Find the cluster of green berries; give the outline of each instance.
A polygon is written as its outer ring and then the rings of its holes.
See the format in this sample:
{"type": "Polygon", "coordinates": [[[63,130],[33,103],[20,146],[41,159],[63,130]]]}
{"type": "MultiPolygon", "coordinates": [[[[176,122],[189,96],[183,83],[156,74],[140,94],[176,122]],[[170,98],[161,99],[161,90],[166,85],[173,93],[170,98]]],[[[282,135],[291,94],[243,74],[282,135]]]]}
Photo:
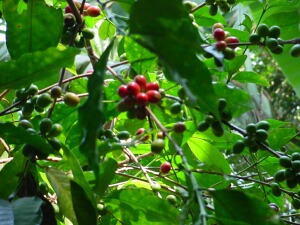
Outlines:
{"type": "Polygon", "coordinates": [[[250,35],[249,40],[252,44],[258,44],[262,43],[265,44],[268,49],[274,54],[281,54],[283,51],[283,40],[279,38],[281,33],[281,28],[278,26],[274,26],[270,27],[266,24],[259,24],[257,28],[256,33],[250,35]]]}
{"type": "Polygon", "coordinates": [[[237,1],[235,0],[205,0],[206,5],[210,6],[209,7],[209,12],[211,16],[215,16],[219,10],[224,13],[228,13],[230,10],[231,5],[232,5],[237,1]]]}
{"type": "Polygon", "coordinates": [[[277,171],[274,175],[274,181],[278,183],[280,183],[284,181],[286,181],[286,183],[287,187],[291,188],[295,188],[299,183],[300,185],[300,153],[296,152],[289,156],[281,156],[279,159],[279,164],[285,169],[281,169],[277,171]]]}
{"type": "MultiPolygon", "coordinates": [[[[218,137],[222,136],[224,133],[224,129],[221,121],[216,118],[213,114],[210,114],[205,117],[204,121],[200,122],[197,126],[197,130],[201,132],[205,131],[210,127],[211,127],[213,134],[218,137]]],[[[232,119],[232,115],[230,111],[227,107],[227,103],[226,99],[222,98],[220,98],[219,101],[218,108],[221,118],[221,120],[229,121],[232,119]]]]}
{"type": "MultiPolygon", "coordinates": [[[[61,38],[61,43],[65,45],[69,45],[71,41],[76,28],[75,25],[76,23],[76,19],[70,6],[69,5],[65,7],[64,22],[64,27],[63,32],[61,38]]],[[[74,43],[75,47],[82,48],[85,46],[85,40],[87,39],[89,40],[94,38],[94,33],[93,29],[85,27],[81,30],[79,34],[77,34],[74,40],[74,43]]],[[[97,6],[91,6],[88,2],[83,5],[83,16],[87,16],[96,17],[100,15],[101,13],[101,9],[97,6]]],[[[82,6],[81,2],[74,1],[75,4],[78,10],[80,10],[82,6]]]]}
{"type": "Polygon", "coordinates": [[[263,143],[267,145],[268,145],[267,141],[268,135],[268,131],[270,127],[269,123],[266,121],[261,121],[255,124],[251,123],[246,126],[246,133],[247,133],[243,140],[238,140],[233,146],[233,153],[235,154],[239,154],[243,152],[246,146],[247,147],[248,147],[250,152],[254,153],[258,151],[260,147],[259,142],[263,143]]]}
{"type": "Polygon", "coordinates": [[[117,109],[121,112],[127,112],[127,116],[130,120],[136,118],[141,120],[145,119],[147,115],[147,111],[145,107],[150,103],[155,104],[161,101],[162,96],[159,90],[159,84],[156,82],[147,82],[146,78],[142,75],[138,75],[134,77],[134,81],[130,82],[126,85],[124,84],[119,87],[117,91],[122,100],[118,102],[117,109]]]}
{"type": "MultiPolygon", "coordinates": [[[[38,134],[45,138],[48,143],[52,146],[54,150],[59,151],[61,147],[61,143],[60,142],[57,138],[62,132],[63,131],[63,127],[58,123],[53,123],[51,119],[49,118],[44,118],[40,121],[39,126],[39,131],[35,130],[32,124],[29,120],[23,119],[19,121],[18,126],[24,128],[29,134],[34,135],[38,134]]],[[[40,159],[43,159],[49,156],[47,155],[46,155],[39,150],[28,144],[24,144],[24,145],[22,149],[22,153],[27,157],[31,157],[36,156],[40,159]]]]}

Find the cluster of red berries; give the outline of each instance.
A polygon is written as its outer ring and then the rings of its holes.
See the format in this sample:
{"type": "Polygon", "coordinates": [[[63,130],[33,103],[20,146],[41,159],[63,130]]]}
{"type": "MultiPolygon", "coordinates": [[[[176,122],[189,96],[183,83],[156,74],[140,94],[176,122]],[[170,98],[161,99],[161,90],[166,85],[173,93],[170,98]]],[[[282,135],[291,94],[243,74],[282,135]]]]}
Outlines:
{"type": "Polygon", "coordinates": [[[156,82],[147,82],[146,78],[142,75],[137,75],[134,79],[134,81],[130,82],[126,85],[125,84],[121,85],[118,89],[118,95],[123,99],[118,103],[117,107],[120,112],[124,112],[127,111],[127,117],[131,119],[137,118],[138,119],[146,119],[147,113],[145,106],[149,103],[154,103],[152,104],[158,103],[161,99],[161,95],[159,91],[159,84],[156,82]]]}
{"type": "Polygon", "coordinates": [[[219,23],[215,23],[217,24],[214,24],[212,30],[214,39],[216,40],[215,46],[216,50],[221,51],[223,54],[225,59],[231,60],[232,59],[235,57],[235,53],[234,50],[237,46],[238,48],[239,40],[237,37],[231,36],[231,35],[228,31],[224,31],[224,27],[223,24],[219,23]]]}
{"type": "MultiPolygon", "coordinates": [[[[97,6],[93,6],[88,3],[85,3],[83,6],[83,15],[86,16],[96,17],[100,15],[101,13],[101,9],[97,6]]],[[[73,12],[70,6],[68,4],[65,8],[65,13],[72,13],[73,15],[73,12]]],[[[82,5],[80,2],[74,1],[73,1],[79,11],[81,9],[82,5]]]]}

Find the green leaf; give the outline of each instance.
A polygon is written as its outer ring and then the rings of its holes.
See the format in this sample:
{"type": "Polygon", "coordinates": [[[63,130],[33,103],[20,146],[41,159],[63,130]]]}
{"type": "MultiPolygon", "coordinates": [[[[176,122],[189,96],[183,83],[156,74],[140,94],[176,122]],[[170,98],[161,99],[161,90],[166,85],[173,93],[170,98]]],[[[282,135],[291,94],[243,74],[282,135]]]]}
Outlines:
{"type": "Polygon", "coordinates": [[[241,25],[243,25],[249,33],[251,33],[252,27],[252,21],[250,17],[246,14],[244,14],[245,18],[242,23],[241,25]]]}
{"type": "Polygon", "coordinates": [[[170,1],[166,0],[155,0],[151,1],[143,0],[139,0],[134,3],[131,9],[131,16],[129,21],[130,31],[134,40],[157,55],[163,66],[165,76],[169,79],[181,84],[184,88],[190,100],[193,104],[197,103],[206,110],[218,115],[217,104],[217,99],[212,86],[212,79],[209,71],[205,64],[199,59],[198,55],[203,51],[200,45],[204,42],[201,38],[198,31],[192,22],[188,14],[183,7],[181,0],[170,1]]]}
{"type": "MultiPolygon", "coordinates": [[[[210,193],[213,197],[214,201],[215,214],[217,218],[222,219],[235,221],[238,224],[244,224],[267,225],[279,225],[283,224],[278,214],[274,210],[270,208],[268,204],[264,202],[260,199],[254,196],[246,194],[242,192],[234,190],[221,190],[212,192],[210,193]]],[[[223,223],[228,225],[231,223],[223,223]]]]}
{"type": "Polygon", "coordinates": [[[7,201],[0,199],[0,224],[3,225],[14,225],[14,219],[13,210],[9,201],[7,201]]]}
{"type": "Polygon", "coordinates": [[[135,225],[133,224],[141,225],[161,224],[178,225],[179,223],[179,211],[175,208],[171,206],[168,202],[155,196],[153,192],[146,189],[124,189],[119,191],[115,191],[109,194],[104,200],[108,209],[113,215],[115,217],[125,225],[130,224],[135,225]]]}
{"type": "Polygon", "coordinates": [[[45,169],[45,172],[48,179],[55,192],[57,195],[58,205],[61,211],[74,225],[78,225],[75,213],[73,206],[71,191],[70,186],[70,182],[67,176],[62,171],[52,167],[45,169]]]}
{"type": "Polygon", "coordinates": [[[96,186],[94,188],[95,193],[97,193],[100,199],[102,198],[105,193],[107,189],[109,184],[111,183],[115,176],[115,172],[117,169],[117,163],[114,159],[108,158],[108,159],[100,164],[99,173],[99,178],[98,178],[96,186]]]}
{"type": "Polygon", "coordinates": [[[36,197],[25,197],[16,200],[12,202],[13,211],[14,213],[14,225],[26,225],[41,224],[42,220],[42,215],[41,206],[43,202],[42,200],[36,197]]]}
{"type": "Polygon", "coordinates": [[[75,182],[82,187],[86,195],[91,203],[93,203],[94,206],[96,206],[95,197],[94,199],[93,193],[83,173],[83,171],[80,164],[75,156],[72,151],[69,150],[66,146],[62,145],[62,148],[68,160],[68,162],[70,165],[74,179],[75,182]]]}
{"type": "Polygon", "coordinates": [[[18,4],[19,0],[3,1],[3,11],[6,23],[7,23],[7,34],[6,32],[7,47],[12,58],[16,59],[20,57],[25,53],[32,53],[38,51],[42,51],[50,47],[56,47],[59,41],[62,32],[63,24],[63,15],[60,9],[56,9],[50,6],[46,5],[44,1],[36,0],[28,0],[27,7],[22,13],[18,13],[18,4]],[[50,20],[51,22],[49,27],[50,20]]]}
{"type": "Polygon", "coordinates": [[[198,25],[210,27],[214,25],[216,23],[221,23],[225,25],[227,24],[226,20],[225,19],[222,15],[218,13],[217,15],[213,16],[212,17],[209,13],[209,7],[202,7],[193,13],[193,14],[196,21],[198,25]]]}
{"type": "Polygon", "coordinates": [[[82,141],[80,145],[80,150],[87,158],[91,166],[95,173],[96,177],[98,177],[99,171],[99,151],[97,145],[98,134],[105,121],[105,116],[103,113],[103,85],[105,76],[107,60],[111,49],[113,45],[113,40],[103,53],[101,57],[94,67],[94,72],[89,79],[88,84],[88,89],[89,95],[87,101],[79,108],[78,115],[78,121],[80,126],[82,130],[82,141]]]}
{"type": "Polygon", "coordinates": [[[71,186],[71,192],[73,205],[77,220],[78,224],[79,225],[85,225],[87,224],[92,225],[96,225],[97,223],[97,217],[96,210],[92,203],[88,198],[85,191],[84,190],[80,185],[75,182],[71,180],[70,182],[71,186]]]}
{"type": "Polygon", "coordinates": [[[62,67],[72,66],[75,55],[80,51],[74,48],[69,48],[65,50],[59,50],[55,48],[51,47],[44,51],[39,51],[32,53],[26,53],[22,55],[19,59],[15,60],[11,60],[7,62],[1,62],[0,65],[1,76],[0,85],[0,90],[9,88],[16,89],[24,87],[29,85],[34,82],[40,81],[46,78],[48,79],[54,76],[58,77],[57,76],[59,71],[62,67]]]}
{"type": "Polygon", "coordinates": [[[229,77],[238,71],[242,67],[244,63],[247,58],[247,56],[246,55],[236,56],[233,60],[226,60],[225,63],[225,71],[227,71],[229,75],[229,77]]]}
{"type": "Polygon", "coordinates": [[[24,128],[15,126],[11,123],[0,123],[0,135],[7,143],[12,144],[29,144],[41,152],[47,154],[54,153],[55,151],[51,145],[46,142],[44,138],[37,134],[29,134],[24,128]]]}
{"type": "Polygon", "coordinates": [[[101,24],[99,30],[99,37],[104,40],[108,38],[112,38],[115,35],[116,31],[116,27],[112,22],[108,20],[104,20],[101,24]]]}
{"type": "Polygon", "coordinates": [[[0,180],[6,182],[0,182],[0,198],[7,199],[15,190],[19,183],[20,177],[20,176],[23,172],[28,161],[23,155],[22,152],[18,152],[11,161],[6,164],[5,165],[1,170],[0,173],[0,180]]]}
{"type": "Polygon", "coordinates": [[[228,163],[225,159],[223,155],[219,150],[209,143],[203,140],[198,138],[192,137],[187,142],[191,150],[197,158],[198,159],[203,163],[204,163],[204,167],[210,170],[223,173],[228,175],[231,171],[230,167],[228,163]]]}
{"type": "Polygon", "coordinates": [[[271,148],[274,149],[279,150],[282,146],[286,144],[295,136],[296,132],[295,133],[295,128],[277,128],[275,129],[270,129],[270,131],[268,133],[268,141],[269,143],[271,148]]]}
{"type": "Polygon", "coordinates": [[[264,86],[268,86],[270,85],[268,81],[265,77],[260,75],[257,73],[249,71],[244,71],[237,73],[232,79],[232,80],[236,80],[242,83],[252,83],[264,86]]]}
{"type": "Polygon", "coordinates": [[[126,54],[126,56],[128,60],[138,74],[145,74],[148,70],[152,71],[155,67],[153,66],[156,66],[156,56],[152,53],[137,43],[129,37],[125,38],[124,46],[126,54]]]}

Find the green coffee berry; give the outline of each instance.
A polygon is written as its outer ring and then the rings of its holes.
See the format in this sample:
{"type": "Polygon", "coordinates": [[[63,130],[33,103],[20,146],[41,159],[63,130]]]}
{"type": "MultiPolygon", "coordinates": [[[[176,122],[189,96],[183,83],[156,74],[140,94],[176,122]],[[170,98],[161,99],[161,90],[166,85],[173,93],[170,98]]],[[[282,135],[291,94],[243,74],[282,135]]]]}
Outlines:
{"type": "Polygon", "coordinates": [[[265,43],[266,43],[266,46],[272,51],[276,50],[278,47],[279,43],[278,43],[277,39],[273,38],[268,38],[265,43]]]}
{"type": "Polygon", "coordinates": [[[23,119],[19,121],[18,126],[19,127],[21,127],[25,129],[32,128],[33,128],[33,126],[29,120],[23,119]]]}
{"type": "Polygon", "coordinates": [[[296,179],[292,179],[290,180],[286,180],[286,184],[288,188],[292,188],[291,189],[296,187],[297,185],[297,180],[296,179]]]}
{"type": "Polygon", "coordinates": [[[94,38],[94,33],[93,29],[89,28],[84,28],[82,31],[82,35],[84,38],[89,40],[94,38]]]}
{"type": "Polygon", "coordinates": [[[264,121],[261,121],[256,124],[256,129],[262,129],[268,131],[270,127],[269,123],[268,122],[263,120],[264,121]]]}
{"type": "Polygon", "coordinates": [[[154,140],[151,144],[151,151],[154,153],[159,154],[161,153],[165,146],[165,141],[162,139],[158,139],[154,140]]]}
{"type": "Polygon", "coordinates": [[[256,125],[253,123],[249,123],[246,127],[246,131],[248,135],[252,135],[255,134],[256,130],[256,125]]]}
{"type": "Polygon", "coordinates": [[[212,131],[215,136],[220,137],[224,134],[224,129],[222,125],[219,121],[214,121],[211,125],[211,127],[212,131]]]}
{"type": "Polygon", "coordinates": [[[296,175],[298,175],[295,173],[297,172],[292,169],[286,169],[285,171],[285,175],[284,173],[286,180],[295,180],[296,179],[296,175]]]}
{"type": "Polygon", "coordinates": [[[269,32],[269,28],[268,25],[264,24],[260,24],[257,28],[257,33],[260,37],[264,37],[268,36],[269,32]]]}
{"type": "Polygon", "coordinates": [[[251,44],[259,44],[261,39],[261,37],[257,34],[251,34],[249,38],[249,42],[251,42],[251,44]]]}
{"type": "Polygon", "coordinates": [[[274,178],[275,182],[279,182],[278,183],[282,182],[286,179],[285,176],[285,169],[282,169],[278,171],[274,174],[274,178]]]}
{"type": "Polygon", "coordinates": [[[299,160],[300,160],[300,153],[296,152],[295,152],[291,154],[291,159],[292,161],[299,160]]]}
{"type": "Polygon", "coordinates": [[[257,131],[256,129],[255,138],[259,141],[265,141],[268,137],[268,132],[266,130],[262,129],[258,129],[257,131]]]}
{"type": "Polygon", "coordinates": [[[300,200],[298,199],[293,199],[291,205],[292,203],[292,205],[296,210],[300,209],[300,200]]]}
{"type": "Polygon", "coordinates": [[[205,121],[200,122],[197,126],[197,130],[201,132],[203,132],[207,130],[210,126],[210,124],[209,124],[205,121]]]}
{"type": "Polygon", "coordinates": [[[52,126],[52,120],[49,118],[44,118],[40,121],[39,126],[40,132],[43,134],[45,134],[51,130],[52,126]]]}
{"type": "Polygon", "coordinates": [[[56,123],[55,124],[54,123],[48,133],[48,136],[51,137],[55,137],[61,134],[63,130],[63,128],[60,124],[56,123]]]}
{"type": "Polygon", "coordinates": [[[271,28],[270,26],[269,33],[269,37],[273,38],[277,38],[276,39],[280,36],[281,30],[282,29],[278,26],[272,26],[271,28]]]}
{"type": "Polygon", "coordinates": [[[292,166],[292,162],[290,158],[287,156],[281,156],[279,159],[279,163],[282,167],[289,168],[292,166]]]}
{"type": "Polygon", "coordinates": [[[283,46],[279,45],[278,46],[276,49],[270,51],[274,54],[281,54],[283,51],[283,46]]]}
{"type": "Polygon", "coordinates": [[[290,52],[291,56],[296,57],[300,56],[300,44],[295,44],[290,50],[290,52]]]}
{"type": "Polygon", "coordinates": [[[233,153],[235,154],[239,154],[245,149],[245,145],[243,140],[238,140],[238,142],[237,140],[233,146],[233,153]]]}
{"type": "Polygon", "coordinates": [[[37,106],[41,108],[45,108],[46,107],[52,103],[52,99],[50,95],[48,93],[45,93],[41,94],[39,97],[38,95],[37,102],[37,106]]]}
{"type": "Polygon", "coordinates": [[[127,131],[121,131],[117,133],[117,138],[119,138],[121,140],[125,140],[130,139],[128,138],[132,135],[127,131]]]}
{"type": "Polygon", "coordinates": [[[209,8],[209,13],[211,16],[215,16],[217,14],[218,10],[218,6],[214,4],[215,5],[210,5],[209,8]]]}
{"type": "Polygon", "coordinates": [[[170,108],[170,112],[173,114],[179,114],[181,111],[181,104],[178,102],[176,102],[172,104],[170,108]]]}

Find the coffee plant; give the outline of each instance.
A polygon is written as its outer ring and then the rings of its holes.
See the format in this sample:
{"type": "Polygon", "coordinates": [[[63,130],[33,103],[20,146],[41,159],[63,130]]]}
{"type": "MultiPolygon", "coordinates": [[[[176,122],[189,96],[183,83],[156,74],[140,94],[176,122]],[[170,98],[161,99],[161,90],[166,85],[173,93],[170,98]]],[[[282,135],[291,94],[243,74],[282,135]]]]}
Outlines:
{"type": "Polygon", "coordinates": [[[300,165],[299,116],[299,64],[300,60],[299,13],[300,2],[296,0],[195,0],[191,1],[173,0],[89,0],[2,0],[0,6],[0,225],[105,225],[130,224],[267,225],[300,224],[300,165]]]}

